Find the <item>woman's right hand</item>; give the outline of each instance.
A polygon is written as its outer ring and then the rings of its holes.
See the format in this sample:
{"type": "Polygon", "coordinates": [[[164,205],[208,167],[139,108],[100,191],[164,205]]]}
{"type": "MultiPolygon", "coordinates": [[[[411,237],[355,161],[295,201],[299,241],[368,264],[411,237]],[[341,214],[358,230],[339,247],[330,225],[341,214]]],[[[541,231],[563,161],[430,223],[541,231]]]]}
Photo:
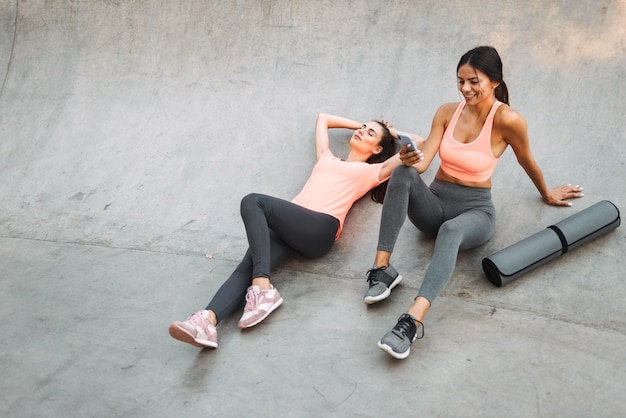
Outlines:
{"type": "Polygon", "coordinates": [[[418,149],[413,151],[408,151],[408,146],[404,146],[400,151],[399,156],[402,164],[409,167],[414,165],[423,160],[424,156],[421,150],[422,149],[418,149]]]}

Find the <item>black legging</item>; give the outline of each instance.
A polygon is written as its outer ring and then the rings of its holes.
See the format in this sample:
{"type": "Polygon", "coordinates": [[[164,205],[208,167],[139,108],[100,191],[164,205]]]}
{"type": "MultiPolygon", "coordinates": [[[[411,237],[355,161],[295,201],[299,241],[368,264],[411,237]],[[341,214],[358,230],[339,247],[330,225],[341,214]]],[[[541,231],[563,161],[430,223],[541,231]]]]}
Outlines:
{"type": "Polygon", "coordinates": [[[214,312],[218,322],[244,303],[247,289],[251,284],[253,278],[260,277],[270,278],[270,271],[282,263],[295,251],[307,258],[315,258],[324,255],[332,248],[339,225],[339,220],[330,215],[310,210],[288,201],[261,194],[249,194],[241,200],[241,214],[246,230],[249,248],[240,264],[219,289],[206,308],[214,312]]]}

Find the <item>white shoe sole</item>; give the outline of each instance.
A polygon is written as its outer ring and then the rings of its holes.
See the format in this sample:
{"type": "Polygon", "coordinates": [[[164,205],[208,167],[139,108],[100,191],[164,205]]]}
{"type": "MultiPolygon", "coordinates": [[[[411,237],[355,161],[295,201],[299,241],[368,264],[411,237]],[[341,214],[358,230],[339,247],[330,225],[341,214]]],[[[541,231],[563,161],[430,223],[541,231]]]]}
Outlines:
{"type": "Polygon", "coordinates": [[[402,353],[398,353],[392,350],[392,348],[386,344],[382,344],[380,340],[377,344],[377,345],[380,349],[384,351],[393,357],[400,360],[405,359],[409,356],[410,352],[410,347],[406,352],[402,353]]]}

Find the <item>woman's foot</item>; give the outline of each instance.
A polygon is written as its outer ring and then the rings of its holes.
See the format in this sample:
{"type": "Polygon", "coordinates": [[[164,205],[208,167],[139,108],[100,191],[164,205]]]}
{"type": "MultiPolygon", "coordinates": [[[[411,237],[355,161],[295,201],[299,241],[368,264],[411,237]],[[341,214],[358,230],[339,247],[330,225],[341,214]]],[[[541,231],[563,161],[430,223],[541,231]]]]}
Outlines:
{"type": "Polygon", "coordinates": [[[424,328],[422,323],[418,321],[411,315],[405,313],[399,317],[398,322],[391,331],[387,332],[377,344],[379,348],[386,352],[395,358],[400,359],[404,359],[409,356],[411,343],[416,339],[423,338],[424,334],[424,328]],[[418,328],[421,328],[421,334],[417,334],[418,328]]]}
{"type": "Polygon", "coordinates": [[[243,329],[256,325],[262,321],[272,312],[282,304],[283,300],[276,288],[272,287],[268,290],[261,290],[257,285],[253,285],[248,288],[246,296],[246,302],[243,314],[238,323],[238,328],[243,329]]]}
{"type": "Polygon", "coordinates": [[[390,295],[392,289],[401,282],[402,276],[390,264],[386,267],[377,267],[375,266],[367,272],[367,280],[369,283],[369,287],[364,296],[364,302],[367,304],[372,304],[385,299],[390,295]]]}
{"type": "Polygon", "coordinates": [[[199,347],[218,348],[218,340],[217,331],[209,311],[205,310],[201,310],[192,314],[184,321],[176,321],[169,325],[169,334],[175,339],[199,347]]]}

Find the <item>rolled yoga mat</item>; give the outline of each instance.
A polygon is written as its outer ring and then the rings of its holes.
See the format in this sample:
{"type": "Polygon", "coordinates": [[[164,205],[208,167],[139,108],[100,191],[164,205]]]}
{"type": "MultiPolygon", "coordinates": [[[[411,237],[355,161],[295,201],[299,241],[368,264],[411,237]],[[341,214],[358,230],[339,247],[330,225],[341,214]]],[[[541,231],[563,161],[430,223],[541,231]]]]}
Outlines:
{"type": "Polygon", "coordinates": [[[487,277],[495,286],[500,287],[541,266],[565,253],[615,229],[620,225],[620,214],[618,208],[611,202],[603,200],[545,229],[495,253],[482,259],[482,267],[487,277]]]}

